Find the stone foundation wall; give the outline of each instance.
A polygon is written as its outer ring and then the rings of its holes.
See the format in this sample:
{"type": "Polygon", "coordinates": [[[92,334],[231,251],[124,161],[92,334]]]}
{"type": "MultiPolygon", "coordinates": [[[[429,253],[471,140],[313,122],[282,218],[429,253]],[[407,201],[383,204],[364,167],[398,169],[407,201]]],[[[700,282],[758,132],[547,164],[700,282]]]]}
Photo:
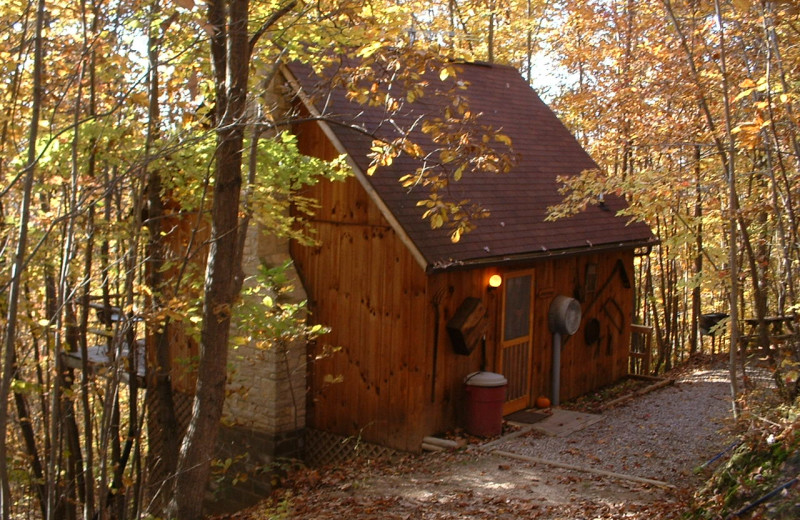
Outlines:
{"type": "MultiPolygon", "coordinates": [[[[229,353],[230,369],[229,392],[225,408],[225,423],[272,435],[300,430],[305,427],[306,355],[306,345],[303,340],[290,343],[273,345],[265,350],[251,343],[237,347],[229,353]]],[[[243,268],[246,277],[255,274],[262,262],[271,267],[283,265],[290,259],[288,241],[276,239],[254,225],[250,225],[243,260],[243,268]]],[[[294,292],[281,297],[294,304],[307,298],[294,269],[289,277],[294,279],[294,292]]],[[[264,295],[260,294],[253,296],[260,300],[264,295]]]]}

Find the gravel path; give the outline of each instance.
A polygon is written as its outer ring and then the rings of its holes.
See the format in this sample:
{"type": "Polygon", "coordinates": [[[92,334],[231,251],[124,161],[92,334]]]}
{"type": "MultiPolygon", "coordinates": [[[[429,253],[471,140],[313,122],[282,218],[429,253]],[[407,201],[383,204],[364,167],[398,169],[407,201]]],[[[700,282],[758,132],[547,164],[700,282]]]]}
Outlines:
{"type": "Polygon", "coordinates": [[[605,519],[645,520],[682,518],[692,489],[699,481],[692,470],[730,445],[724,428],[731,414],[727,370],[694,367],[685,376],[678,376],[675,384],[638,397],[602,413],[603,420],[564,437],[552,437],[538,432],[500,438],[488,443],[471,445],[466,449],[411,455],[395,460],[357,462],[322,472],[307,469],[294,477],[294,486],[247,513],[236,514],[237,520],[257,520],[280,510],[288,518],[313,518],[321,520],[428,519],[432,520],[605,519]],[[513,459],[499,452],[511,452],[518,455],[674,484],[674,490],[624,478],[513,459]]]}
{"type": "Polygon", "coordinates": [[[674,385],[656,390],[603,413],[603,420],[565,437],[553,437],[534,432],[495,444],[495,449],[556,462],[609,471],[676,484],[684,484],[687,478],[691,478],[695,467],[726,447],[730,441],[721,431],[730,416],[730,391],[726,369],[708,369],[693,372],[676,381],[674,385]]]}

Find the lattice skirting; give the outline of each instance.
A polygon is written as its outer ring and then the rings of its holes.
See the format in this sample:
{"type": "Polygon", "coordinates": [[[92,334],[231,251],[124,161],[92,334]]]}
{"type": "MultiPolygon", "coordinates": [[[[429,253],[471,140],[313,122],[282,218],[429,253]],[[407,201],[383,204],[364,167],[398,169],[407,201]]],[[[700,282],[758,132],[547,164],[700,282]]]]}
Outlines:
{"type": "MultiPolygon", "coordinates": [[[[148,434],[148,458],[147,462],[148,480],[149,485],[146,493],[147,499],[153,503],[154,507],[158,507],[158,503],[169,498],[161,496],[162,485],[165,480],[171,477],[163,466],[159,456],[163,445],[163,430],[158,420],[161,403],[155,391],[148,389],[146,395],[148,434]]],[[[172,394],[177,423],[179,428],[179,438],[183,438],[191,418],[193,400],[192,396],[177,391],[172,394]]]]}
{"type": "Polygon", "coordinates": [[[397,450],[374,444],[368,443],[356,436],[347,437],[319,430],[308,428],[306,432],[305,449],[305,462],[310,466],[321,466],[331,464],[336,464],[355,459],[372,459],[390,457],[398,454],[397,450]]]}

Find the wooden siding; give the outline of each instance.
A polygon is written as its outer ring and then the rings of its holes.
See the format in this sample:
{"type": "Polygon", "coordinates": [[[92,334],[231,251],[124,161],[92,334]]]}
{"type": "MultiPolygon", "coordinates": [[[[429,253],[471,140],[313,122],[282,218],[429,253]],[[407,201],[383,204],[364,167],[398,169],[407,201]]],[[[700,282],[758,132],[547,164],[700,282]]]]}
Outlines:
{"type": "MultiPolygon", "coordinates": [[[[630,328],[633,312],[633,288],[625,288],[616,266],[619,260],[625,269],[630,282],[633,278],[633,250],[623,250],[609,253],[540,260],[512,268],[490,268],[434,274],[429,279],[429,295],[442,294],[437,363],[435,374],[435,399],[426,401],[428,434],[448,431],[463,424],[464,393],[463,382],[465,376],[481,368],[482,354],[477,348],[470,356],[459,355],[454,352],[444,325],[466,297],[479,297],[484,302],[489,320],[486,345],[486,370],[503,373],[499,358],[499,348],[501,337],[503,287],[493,290],[488,289],[488,281],[492,274],[508,274],[532,269],[534,273],[533,329],[531,351],[531,403],[540,395],[552,397],[552,336],[548,322],[549,306],[555,296],[561,294],[577,298],[581,303],[583,316],[577,333],[562,340],[560,401],[574,398],[617,381],[627,374],[630,328]],[[622,327],[618,329],[606,313],[610,298],[622,309],[622,327]],[[585,336],[587,324],[594,318],[600,322],[600,336],[597,342],[588,343],[585,336]],[[586,272],[588,264],[593,264],[596,277],[595,294],[584,294],[586,272]]],[[[432,331],[434,306],[429,305],[428,326],[432,331]]],[[[432,360],[428,367],[433,375],[432,360]]],[[[525,354],[519,353],[519,359],[525,359],[525,354]]]]}
{"type": "MultiPolygon", "coordinates": [[[[435,319],[435,307],[429,303],[429,317],[426,321],[430,346],[428,357],[425,401],[426,411],[425,420],[427,428],[426,435],[436,434],[449,431],[464,424],[465,395],[464,390],[464,379],[471,373],[484,368],[490,371],[499,371],[495,364],[494,347],[497,343],[497,327],[493,317],[498,315],[499,292],[487,290],[489,277],[497,271],[481,269],[440,273],[430,276],[428,283],[432,301],[436,295],[440,297],[439,314],[438,340],[435,371],[433,361],[433,343],[435,319]],[[469,297],[476,297],[482,300],[489,318],[486,339],[485,367],[482,367],[484,355],[482,347],[478,346],[468,355],[456,354],[446,329],[447,322],[456,312],[464,300],[469,297]]],[[[419,443],[421,438],[415,440],[419,443]]]]}
{"type": "MultiPolygon", "coordinates": [[[[292,254],[308,294],[313,321],[332,327],[332,331],[318,340],[310,349],[308,422],[310,426],[345,435],[359,435],[365,440],[404,450],[417,450],[420,436],[425,427],[418,418],[422,415],[426,357],[425,352],[429,338],[424,325],[428,306],[425,274],[411,256],[354,177],[343,182],[333,183],[325,181],[303,193],[318,200],[320,207],[313,220],[318,246],[306,247],[292,244],[292,254]]],[[[316,124],[310,124],[296,130],[301,151],[328,159],[338,155],[316,124]]]]}
{"type": "Polygon", "coordinates": [[[581,302],[582,314],[581,324],[575,335],[562,339],[562,361],[560,398],[562,402],[614,382],[627,374],[630,328],[633,312],[633,288],[625,288],[620,274],[615,267],[618,261],[622,263],[629,281],[633,280],[633,251],[625,250],[596,255],[585,255],[547,261],[535,264],[536,280],[534,327],[534,341],[538,348],[534,348],[532,383],[532,394],[534,398],[539,395],[551,396],[552,374],[552,336],[548,324],[548,314],[550,303],[555,296],[560,294],[577,298],[581,302]],[[594,294],[583,295],[588,264],[595,264],[596,284],[594,294]],[[585,337],[587,325],[593,318],[598,320],[601,329],[598,341],[589,344],[585,337]],[[616,304],[621,311],[618,326],[609,318],[608,313],[616,312],[616,304]]]}
{"type": "Polygon", "coordinates": [[[424,325],[428,306],[424,274],[388,227],[319,222],[317,227],[321,246],[309,248],[294,246],[294,258],[309,295],[312,318],[315,322],[330,326],[333,330],[318,340],[312,353],[314,360],[310,367],[309,425],[344,435],[361,435],[366,440],[405,450],[416,449],[403,441],[414,434],[415,418],[421,415],[426,343],[428,339],[424,325]]]}

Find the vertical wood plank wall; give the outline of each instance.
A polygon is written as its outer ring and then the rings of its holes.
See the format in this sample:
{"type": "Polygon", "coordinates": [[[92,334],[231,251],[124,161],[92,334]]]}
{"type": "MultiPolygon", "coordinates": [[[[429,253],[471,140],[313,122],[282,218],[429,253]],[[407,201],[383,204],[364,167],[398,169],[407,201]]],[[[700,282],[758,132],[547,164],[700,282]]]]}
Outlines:
{"type": "MultiPolygon", "coordinates": [[[[193,298],[198,301],[202,299],[202,282],[209,248],[207,244],[211,234],[210,224],[193,212],[182,212],[179,203],[167,197],[161,225],[164,233],[164,261],[173,264],[162,272],[162,285],[159,296],[163,306],[175,297],[176,281],[181,273],[187,254],[191,255],[180,283],[180,300],[189,301],[193,298]],[[194,244],[194,250],[189,250],[189,244],[194,244]]],[[[188,395],[193,395],[195,390],[197,362],[199,351],[197,341],[186,332],[185,327],[180,320],[168,320],[166,345],[169,350],[169,357],[172,362],[171,373],[172,384],[175,389],[188,395]]],[[[163,326],[161,319],[146,323],[146,335],[145,339],[148,385],[155,385],[154,377],[158,366],[155,330],[163,326]]],[[[148,262],[146,267],[148,271],[153,268],[148,262]]]]}
{"type": "Polygon", "coordinates": [[[615,382],[626,375],[630,342],[630,327],[633,316],[633,288],[625,288],[615,266],[619,260],[627,273],[629,282],[633,280],[633,250],[621,250],[615,252],[539,260],[515,267],[491,268],[435,274],[430,277],[429,292],[432,296],[442,289],[445,297],[440,307],[441,313],[436,375],[436,399],[429,405],[428,434],[446,431],[462,424],[464,399],[463,380],[466,375],[480,368],[482,353],[476,350],[468,357],[455,354],[445,329],[445,324],[466,297],[479,297],[484,302],[489,319],[486,368],[491,371],[502,372],[498,364],[498,348],[501,338],[502,287],[491,291],[487,289],[489,276],[533,268],[535,272],[532,345],[531,402],[540,395],[552,397],[552,336],[548,322],[549,306],[554,297],[560,294],[576,298],[582,303],[582,322],[575,335],[562,339],[561,376],[560,398],[562,402],[615,382]],[[587,264],[595,264],[596,290],[594,295],[583,295],[587,264]],[[600,322],[600,339],[588,344],[585,337],[586,326],[593,317],[600,322]],[[622,312],[620,329],[616,327],[606,313],[606,308],[615,305],[608,300],[614,300],[622,312]]]}
{"type": "MultiPolygon", "coordinates": [[[[317,199],[321,205],[313,220],[319,245],[312,247],[292,246],[293,256],[308,293],[312,321],[333,327],[332,332],[318,339],[310,353],[308,422],[311,426],[344,435],[359,435],[365,440],[404,450],[417,450],[425,426],[422,420],[424,414],[423,391],[427,358],[424,353],[431,339],[425,323],[428,310],[426,274],[414,260],[355,178],[339,183],[322,182],[303,194],[317,199]]],[[[329,159],[338,155],[315,123],[297,128],[300,150],[305,153],[329,159]]]]}
{"type": "Polygon", "coordinates": [[[432,274],[429,278],[429,292],[432,300],[437,295],[442,299],[439,308],[438,348],[435,371],[433,366],[434,306],[429,304],[428,334],[430,346],[428,353],[428,364],[429,376],[426,381],[427,435],[442,433],[464,424],[465,395],[463,385],[466,376],[481,369],[497,372],[498,368],[495,363],[495,348],[499,326],[495,319],[499,314],[501,293],[497,290],[491,291],[487,290],[489,277],[499,271],[492,269],[479,269],[432,274]],[[455,352],[446,329],[447,322],[452,318],[464,300],[469,297],[480,298],[486,308],[487,318],[485,364],[483,348],[480,344],[468,355],[459,354],[455,352]]]}
{"type": "Polygon", "coordinates": [[[532,383],[533,398],[539,395],[551,396],[552,368],[552,336],[548,324],[548,314],[550,303],[555,296],[560,294],[576,298],[581,302],[582,314],[581,324],[575,335],[562,339],[560,398],[562,402],[612,383],[626,375],[630,340],[630,327],[633,316],[633,289],[624,287],[620,273],[614,269],[618,261],[622,263],[629,281],[633,283],[633,250],[621,250],[614,252],[576,256],[535,263],[536,268],[534,331],[534,341],[540,348],[534,348],[532,383]],[[596,287],[594,295],[583,295],[587,264],[596,264],[596,287]],[[589,344],[585,338],[587,325],[593,317],[600,322],[599,341],[589,344]],[[614,313],[616,304],[621,311],[621,316],[614,315],[614,322],[607,314],[614,313]],[[615,324],[618,318],[620,327],[615,324]]]}
{"type": "MultiPolygon", "coordinates": [[[[579,332],[563,341],[561,400],[567,400],[617,380],[627,373],[630,327],[633,311],[633,290],[624,287],[615,266],[620,260],[632,282],[633,251],[625,250],[608,253],[539,260],[513,268],[484,268],[426,275],[355,178],[339,183],[322,182],[302,194],[318,199],[320,206],[313,223],[319,245],[308,247],[292,244],[292,254],[308,294],[312,321],[333,328],[309,348],[309,426],[344,435],[360,435],[364,440],[407,451],[418,451],[422,437],[450,430],[464,423],[464,376],[481,368],[483,353],[480,346],[469,355],[455,354],[445,326],[466,297],[479,297],[487,308],[486,369],[495,371],[501,307],[502,289],[487,290],[489,276],[533,267],[535,273],[532,397],[550,395],[552,343],[547,314],[551,300],[560,293],[581,298],[584,315],[579,332]],[[600,321],[600,341],[588,345],[584,337],[584,327],[592,317],[600,321]],[[595,264],[596,294],[584,295],[588,263],[595,264]],[[621,323],[612,322],[609,312],[621,323]]],[[[296,128],[301,152],[325,158],[339,155],[315,123],[296,128]]]]}
{"type": "MultiPolygon", "coordinates": [[[[295,261],[309,295],[312,321],[332,327],[332,332],[316,340],[315,359],[310,367],[309,425],[344,435],[360,435],[366,440],[405,450],[416,449],[405,442],[422,426],[414,421],[422,416],[421,394],[426,358],[422,355],[429,340],[424,323],[428,306],[424,273],[408,254],[392,230],[385,225],[371,225],[363,223],[336,223],[317,221],[315,226],[319,233],[320,246],[314,247],[293,247],[295,261]]],[[[346,188],[356,180],[351,179],[335,189],[346,188]]]]}

